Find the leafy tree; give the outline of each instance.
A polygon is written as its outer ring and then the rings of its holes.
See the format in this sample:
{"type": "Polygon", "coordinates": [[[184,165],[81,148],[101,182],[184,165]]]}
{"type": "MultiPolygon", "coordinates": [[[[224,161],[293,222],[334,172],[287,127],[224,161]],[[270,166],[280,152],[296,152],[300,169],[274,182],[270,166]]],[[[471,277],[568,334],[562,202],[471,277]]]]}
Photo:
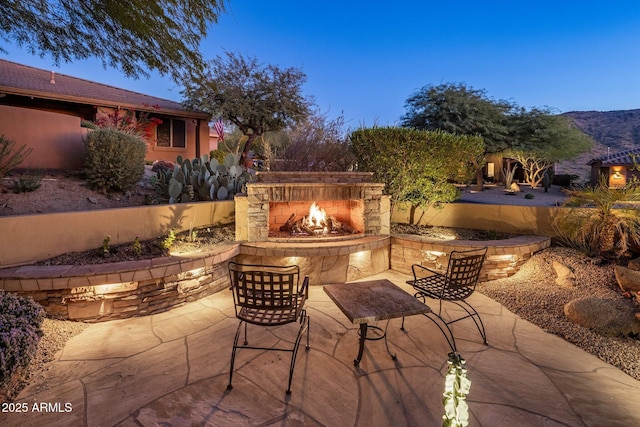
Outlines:
{"type": "MultiPolygon", "coordinates": [[[[463,84],[448,83],[435,86],[426,86],[406,100],[407,113],[402,119],[402,126],[419,129],[432,130],[439,129],[451,133],[482,136],[485,144],[485,154],[518,152],[550,162],[571,158],[578,154],[590,150],[591,140],[562,116],[554,115],[550,109],[542,108],[535,108],[528,110],[508,101],[490,99],[484,90],[478,90],[463,84]]],[[[476,175],[479,188],[482,183],[482,172],[479,168],[476,175]]]]}
{"type": "Polygon", "coordinates": [[[535,108],[528,110],[519,107],[510,115],[509,122],[511,129],[512,147],[504,152],[521,163],[525,173],[525,180],[533,188],[537,187],[543,179],[545,171],[551,167],[555,162],[572,158],[581,153],[590,150],[593,141],[578,129],[565,117],[553,114],[552,110],[535,108]]]}
{"type": "Polygon", "coordinates": [[[224,57],[220,55],[208,63],[208,68],[203,75],[184,80],[184,89],[182,93],[186,99],[185,104],[189,107],[209,112],[213,116],[220,116],[237,127],[247,138],[242,151],[241,162],[244,162],[258,137],[268,132],[278,131],[294,125],[307,118],[310,113],[311,101],[302,96],[302,86],[306,79],[306,74],[294,67],[282,69],[274,65],[263,65],[255,58],[246,58],[241,55],[227,52],[224,57]]]}
{"type": "MultiPolygon", "coordinates": [[[[509,129],[506,118],[513,105],[506,101],[496,101],[489,98],[484,90],[480,90],[461,84],[446,83],[435,86],[425,86],[406,100],[405,107],[407,111],[401,122],[402,126],[425,130],[438,130],[461,135],[479,135],[484,139],[485,153],[497,153],[509,147],[509,129]]],[[[482,167],[485,163],[481,162],[476,170],[476,180],[480,189],[482,185],[482,167]]]]}
{"type": "Polygon", "coordinates": [[[351,134],[351,145],[357,160],[358,170],[373,172],[375,180],[385,183],[385,192],[391,196],[392,209],[400,202],[409,202],[411,206],[424,208],[455,200],[458,195],[457,188],[449,181],[463,172],[485,150],[481,137],[466,135],[455,135],[439,131],[423,131],[412,129],[387,127],[381,128],[358,129],[351,134]]]}
{"type": "Polygon", "coordinates": [[[496,101],[488,98],[485,91],[472,88],[460,83],[448,83],[435,86],[426,86],[408,98],[405,104],[406,114],[402,117],[401,126],[424,130],[439,130],[450,133],[462,135],[479,135],[484,139],[485,153],[497,153],[509,147],[509,129],[507,121],[507,114],[512,110],[513,105],[506,101],[496,101]]]}
{"type": "Polygon", "coordinates": [[[347,171],[353,168],[355,159],[343,130],[344,120],[341,116],[333,120],[329,120],[324,116],[315,114],[286,133],[289,140],[283,149],[281,157],[282,161],[276,164],[272,162],[272,170],[319,171],[347,171]]]}
{"type": "MultiPolygon", "coordinates": [[[[0,1],[0,38],[26,47],[32,54],[51,55],[56,63],[95,57],[100,59],[104,67],[109,66],[119,68],[128,76],[149,75],[146,69],[154,69],[163,74],[170,74],[176,77],[184,68],[202,63],[198,44],[206,36],[208,24],[217,22],[218,15],[224,12],[224,0],[131,0],[126,2],[117,0],[92,1],[74,0],[31,0],[26,1],[0,1]]],[[[6,52],[1,46],[0,51],[6,52]]]]}

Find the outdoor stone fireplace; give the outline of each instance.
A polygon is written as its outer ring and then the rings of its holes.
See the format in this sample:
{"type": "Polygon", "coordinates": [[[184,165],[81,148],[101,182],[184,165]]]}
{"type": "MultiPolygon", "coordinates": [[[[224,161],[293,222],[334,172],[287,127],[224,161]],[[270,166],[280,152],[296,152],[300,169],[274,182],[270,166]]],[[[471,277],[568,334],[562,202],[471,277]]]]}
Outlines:
{"type": "Polygon", "coordinates": [[[247,196],[236,196],[236,239],[249,242],[272,241],[292,241],[296,239],[318,239],[325,240],[333,238],[347,239],[365,236],[390,234],[390,212],[389,197],[383,195],[384,184],[372,182],[372,173],[335,172],[258,172],[258,181],[247,185],[247,196]],[[331,222],[341,224],[339,231],[322,230],[316,221],[307,227],[308,233],[286,231],[288,223],[298,222],[309,215],[315,207],[322,211],[331,222]]]}

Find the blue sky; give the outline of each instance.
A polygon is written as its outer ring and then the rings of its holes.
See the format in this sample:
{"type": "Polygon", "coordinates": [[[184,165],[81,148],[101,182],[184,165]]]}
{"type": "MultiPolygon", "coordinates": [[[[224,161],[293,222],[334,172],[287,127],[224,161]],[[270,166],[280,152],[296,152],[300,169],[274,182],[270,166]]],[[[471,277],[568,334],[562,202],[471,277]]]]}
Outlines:
{"type": "MultiPolygon", "coordinates": [[[[307,76],[305,94],[314,97],[319,111],[333,117],[343,114],[349,127],[397,124],[404,111],[405,99],[425,85],[455,82],[486,90],[490,98],[510,100],[526,108],[548,106],[561,112],[581,110],[609,111],[640,108],[640,3],[634,1],[584,2],[559,0],[522,2],[514,1],[351,1],[231,1],[226,12],[210,30],[201,48],[205,58],[210,59],[226,50],[256,57],[263,63],[300,68],[307,76]]],[[[150,79],[127,79],[116,69],[103,69],[98,59],[54,66],[51,59],[34,56],[14,45],[3,45],[9,53],[0,55],[5,59],[177,101],[181,101],[180,90],[169,78],[153,73],[150,79]]]]}

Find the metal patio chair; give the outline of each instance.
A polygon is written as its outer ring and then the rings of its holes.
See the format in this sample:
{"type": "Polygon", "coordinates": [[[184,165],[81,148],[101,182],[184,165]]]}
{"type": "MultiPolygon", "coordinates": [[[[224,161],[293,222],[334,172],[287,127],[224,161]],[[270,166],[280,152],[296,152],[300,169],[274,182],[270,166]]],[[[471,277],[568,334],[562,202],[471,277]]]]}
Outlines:
{"type": "Polygon", "coordinates": [[[414,279],[406,282],[413,286],[416,292],[414,296],[424,302],[427,297],[438,301],[438,310],[425,315],[436,324],[445,336],[453,352],[457,352],[455,338],[449,325],[464,319],[471,318],[474,322],[482,338],[485,345],[487,344],[486,333],[483,322],[478,312],[466,301],[474,292],[486,254],[487,247],[466,251],[452,251],[449,257],[447,271],[443,274],[418,264],[411,265],[414,279]],[[459,317],[445,318],[442,311],[444,302],[450,302],[463,309],[466,314],[459,317]]]}
{"type": "Polygon", "coordinates": [[[291,385],[298,349],[303,336],[306,330],[306,350],[310,349],[309,336],[309,318],[304,307],[305,302],[308,297],[308,289],[309,277],[305,276],[302,285],[299,287],[300,271],[298,266],[275,266],[242,264],[229,262],[229,271],[234,299],[236,317],[240,320],[235,336],[231,358],[228,390],[233,389],[232,382],[236,352],[240,349],[247,349],[292,352],[291,358],[288,383],[287,394],[291,394],[291,385]],[[247,339],[247,325],[251,324],[263,327],[271,327],[284,325],[297,322],[301,323],[295,341],[290,348],[249,346],[247,339]],[[238,344],[241,330],[244,324],[244,339],[243,344],[238,344]]]}

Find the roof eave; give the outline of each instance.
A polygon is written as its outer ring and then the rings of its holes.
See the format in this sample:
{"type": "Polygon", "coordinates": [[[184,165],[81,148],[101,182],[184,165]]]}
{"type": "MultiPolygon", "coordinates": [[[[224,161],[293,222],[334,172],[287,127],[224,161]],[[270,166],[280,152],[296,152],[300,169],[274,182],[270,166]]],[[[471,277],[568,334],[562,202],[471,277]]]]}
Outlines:
{"type": "Polygon", "coordinates": [[[126,109],[130,109],[138,111],[155,112],[167,115],[187,117],[209,120],[209,114],[205,112],[179,109],[157,108],[140,104],[136,104],[124,102],[118,102],[94,98],[55,94],[48,92],[37,91],[25,89],[21,89],[4,86],[0,86],[0,92],[13,95],[35,97],[45,99],[78,103],[83,104],[126,109]]]}

